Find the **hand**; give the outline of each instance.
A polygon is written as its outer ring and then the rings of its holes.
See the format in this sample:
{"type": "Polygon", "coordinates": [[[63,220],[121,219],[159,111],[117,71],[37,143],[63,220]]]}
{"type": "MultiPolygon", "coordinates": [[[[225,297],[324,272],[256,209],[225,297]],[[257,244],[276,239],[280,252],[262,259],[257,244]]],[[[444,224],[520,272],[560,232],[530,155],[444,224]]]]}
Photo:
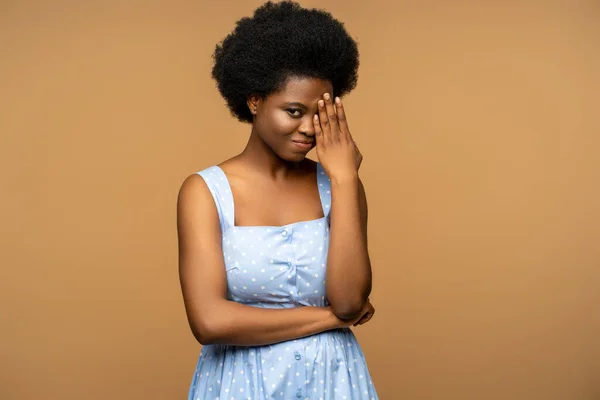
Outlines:
{"type": "Polygon", "coordinates": [[[314,115],[313,123],[315,127],[316,145],[316,150],[318,158],[329,178],[337,180],[356,176],[363,158],[351,135],[349,130],[345,113],[341,100],[337,98],[334,106],[330,94],[325,93],[322,100],[318,101],[318,114],[314,115]]]}
{"type": "Polygon", "coordinates": [[[359,320],[355,323],[352,325],[355,326],[362,325],[370,321],[373,316],[375,312],[375,309],[368,299],[364,309],[363,310],[364,314],[362,313],[361,312],[362,315],[359,320]]]}
{"type": "Polygon", "coordinates": [[[346,327],[362,325],[370,321],[376,311],[368,298],[366,303],[358,317],[350,320],[339,320],[341,324],[341,327],[348,328],[346,327]]]}

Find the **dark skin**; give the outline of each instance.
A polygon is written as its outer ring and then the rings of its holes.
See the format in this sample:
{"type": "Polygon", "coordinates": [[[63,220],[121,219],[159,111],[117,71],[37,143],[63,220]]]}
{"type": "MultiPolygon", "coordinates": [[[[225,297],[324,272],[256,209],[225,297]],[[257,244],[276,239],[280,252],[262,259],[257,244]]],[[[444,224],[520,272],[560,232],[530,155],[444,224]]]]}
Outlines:
{"type": "Polygon", "coordinates": [[[246,147],[242,153],[220,165],[228,177],[234,193],[236,226],[266,225],[279,226],[294,222],[315,219],[324,217],[316,183],[316,163],[306,158],[306,154],[316,145],[315,132],[312,117],[316,111],[317,103],[323,93],[333,90],[330,83],[315,79],[307,80],[290,80],[284,89],[265,98],[251,97],[248,101],[248,106],[255,117],[251,134],[246,147]],[[294,145],[293,141],[313,143],[307,150],[294,145]]]}
{"type": "Polygon", "coordinates": [[[324,217],[316,180],[316,163],[306,158],[308,151],[317,145],[317,154],[332,183],[331,239],[326,279],[329,307],[301,307],[290,309],[264,309],[239,304],[226,299],[227,290],[219,221],[212,197],[202,178],[194,173],[183,183],[178,200],[178,225],[180,277],[188,319],[193,332],[201,344],[217,343],[235,345],[265,345],[307,336],[328,330],[366,323],[375,312],[368,299],[371,275],[366,246],[366,199],[358,175],[361,156],[349,134],[341,103],[335,106],[332,97],[323,94],[333,92],[330,82],[317,79],[296,77],[288,80],[281,90],[264,98],[249,97],[248,106],[255,117],[249,141],[243,152],[220,165],[231,184],[235,205],[235,226],[277,226],[324,217]]]}

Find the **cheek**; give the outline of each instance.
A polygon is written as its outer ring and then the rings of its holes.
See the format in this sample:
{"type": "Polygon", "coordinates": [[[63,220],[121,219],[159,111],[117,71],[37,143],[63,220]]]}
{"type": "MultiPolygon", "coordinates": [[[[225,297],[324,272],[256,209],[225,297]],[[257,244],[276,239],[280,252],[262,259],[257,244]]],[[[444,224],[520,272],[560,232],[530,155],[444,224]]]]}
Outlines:
{"type": "Polygon", "coordinates": [[[266,128],[264,132],[267,134],[271,134],[284,135],[293,133],[298,128],[299,124],[299,120],[291,118],[286,112],[275,112],[269,115],[266,115],[263,121],[262,127],[266,128]]]}

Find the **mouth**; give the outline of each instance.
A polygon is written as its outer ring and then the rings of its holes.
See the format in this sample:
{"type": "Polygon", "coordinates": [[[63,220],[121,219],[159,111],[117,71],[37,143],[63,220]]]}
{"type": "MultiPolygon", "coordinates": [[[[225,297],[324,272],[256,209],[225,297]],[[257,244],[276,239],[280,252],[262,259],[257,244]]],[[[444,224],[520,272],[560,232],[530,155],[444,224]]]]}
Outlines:
{"type": "Polygon", "coordinates": [[[291,141],[295,144],[294,145],[302,149],[311,149],[313,145],[313,141],[305,141],[293,140],[291,141]]]}

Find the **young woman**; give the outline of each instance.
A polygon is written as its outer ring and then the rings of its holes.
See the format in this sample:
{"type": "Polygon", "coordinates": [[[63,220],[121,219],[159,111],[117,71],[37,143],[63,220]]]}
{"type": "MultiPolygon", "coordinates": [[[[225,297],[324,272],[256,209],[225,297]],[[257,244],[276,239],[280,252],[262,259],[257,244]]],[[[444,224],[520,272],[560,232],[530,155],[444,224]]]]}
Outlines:
{"type": "Polygon", "coordinates": [[[193,334],[203,346],[189,392],[189,399],[378,399],[363,354],[349,326],[367,323],[375,312],[368,298],[371,291],[371,268],[367,248],[367,202],[358,172],[362,157],[351,136],[340,97],[353,89],[357,83],[358,47],[340,22],[324,11],[306,9],[287,1],[274,4],[269,2],[257,9],[252,18],[241,18],[234,31],[215,48],[213,76],[234,117],[252,127],[246,148],[237,156],[187,177],[182,186],[178,197],[178,226],[180,278],[187,315],[193,334]],[[315,146],[318,164],[305,157],[315,146]]]}

